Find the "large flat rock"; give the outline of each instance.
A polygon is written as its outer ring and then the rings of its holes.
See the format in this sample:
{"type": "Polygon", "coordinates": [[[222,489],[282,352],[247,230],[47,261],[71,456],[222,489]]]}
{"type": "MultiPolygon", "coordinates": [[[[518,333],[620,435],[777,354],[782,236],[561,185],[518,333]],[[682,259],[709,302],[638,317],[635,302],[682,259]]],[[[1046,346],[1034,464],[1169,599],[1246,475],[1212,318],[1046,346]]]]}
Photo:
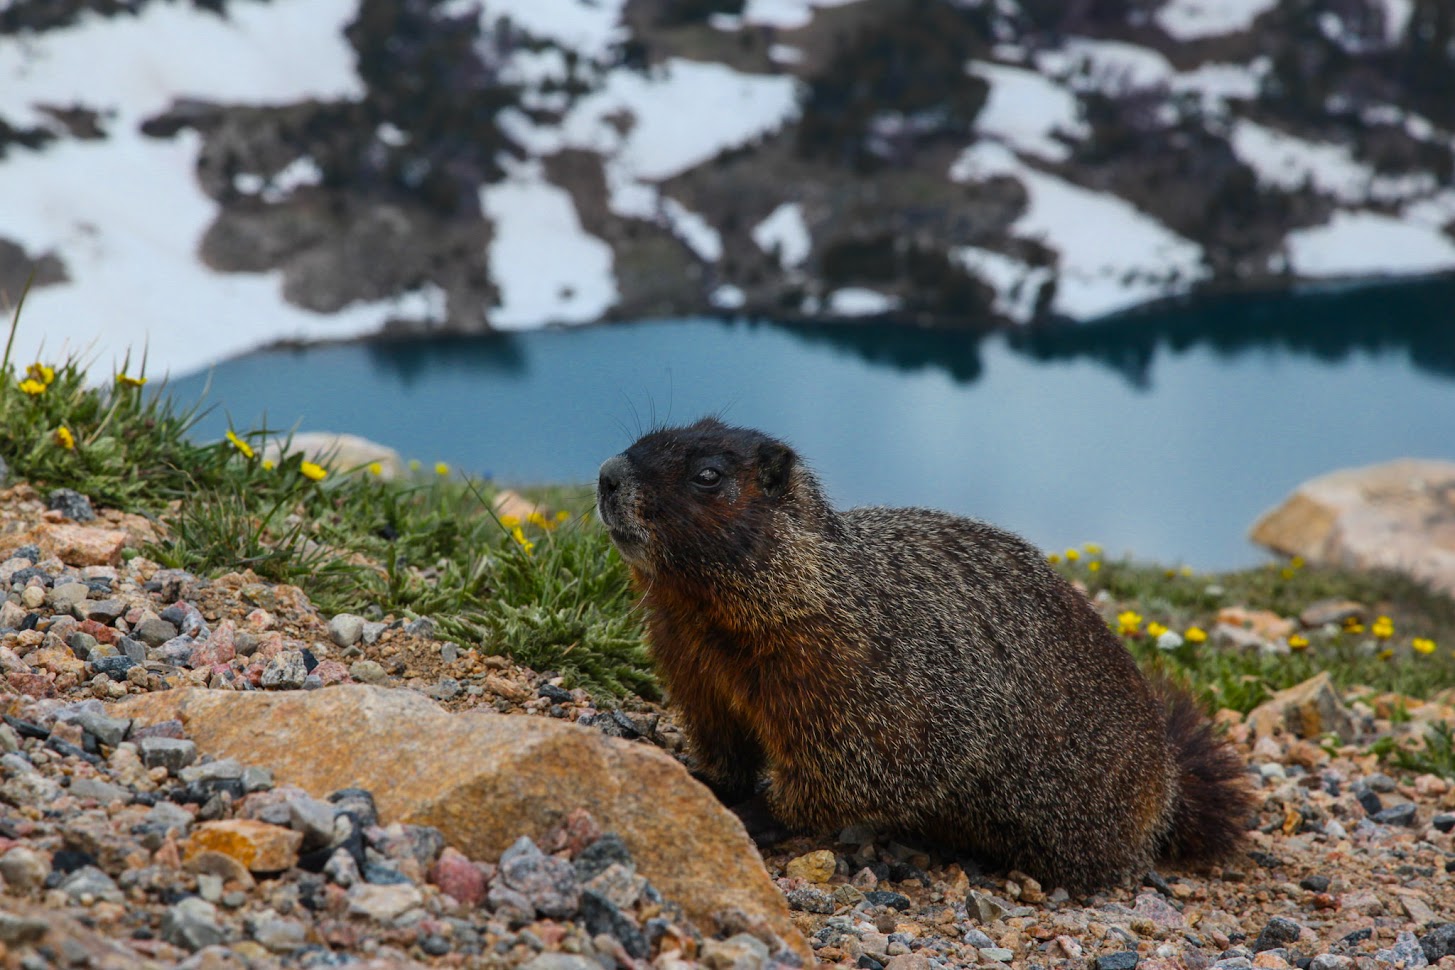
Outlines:
{"type": "Polygon", "coordinates": [[[241,692],[188,689],[145,694],[114,705],[114,713],[148,722],[179,718],[201,752],[270,768],[277,783],[299,786],[319,798],[346,786],[370,789],[384,821],[437,826],[451,844],[472,858],[493,862],[520,834],[538,838],[578,806],[588,809],[604,829],[617,832],[628,844],[641,872],[707,932],[721,928],[720,913],[733,908],[762,917],[805,958],[812,956],[739,820],[665,752],[554,720],[481,711],[451,714],[418,693],[360,685],[344,685],[312,691],[241,692]]]}
{"type": "Polygon", "coordinates": [[[1302,556],[1307,562],[1359,569],[1385,569],[1403,573],[1441,591],[1455,596],[1455,462],[1403,459],[1383,464],[1337,471],[1305,482],[1278,507],[1262,516],[1251,529],[1252,540],[1281,554],[1302,556]]]}

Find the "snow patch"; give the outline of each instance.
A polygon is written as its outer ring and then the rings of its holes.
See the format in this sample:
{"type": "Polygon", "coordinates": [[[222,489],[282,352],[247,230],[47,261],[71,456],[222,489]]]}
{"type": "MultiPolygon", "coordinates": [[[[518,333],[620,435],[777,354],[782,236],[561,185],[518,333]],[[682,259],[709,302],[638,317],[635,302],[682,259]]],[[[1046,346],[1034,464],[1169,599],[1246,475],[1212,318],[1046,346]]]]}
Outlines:
{"type": "Polygon", "coordinates": [[[612,46],[628,36],[620,21],[625,0],[453,0],[442,8],[448,15],[461,16],[479,9],[482,27],[492,29],[498,20],[505,19],[536,37],[556,42],[594,60],[609,60],[612,46]]]}
{"type": "Polygon", "coordinates": [[[951,178],[961,181],[1007,175],[1017,178],[1028,190],[1028,209],[1011,228],[1018,237],[1038,239],[1059,252],[1057,292],[1050,309],[1073,318],[1086,319],[1111,314],[1151,300],[1181,293],[1207,274],[1200,246],[1180,236],[1121,199],[1096,193],[1029,167],[1003,146],[982,141],[965,150],[951,167],[951,178]]]}
{"type": "Polygon", "coordinates": [[[1113,93],[1151,88],[1169,83],[1176,73],[1175,68],[1161,53],[1149,48],[1124,42],[1072,37],[1059,48],[1038,52],[1035,65],[1045,74],[1061,79],[1077,90],[1090,90],[1113,93]]]}
{"type": "Polygon", "coordinates": [[[529,163],[515,167],[504,181],[484,187],[480,192],[481,206],[496,228],[489,249],[490,272],[501,293],[501,306],[490,314],[490,323],[500,329],[529,329],[548,323],[582,323],[597,319],[619,299],[612,267],[612,251],[606,243],[583,230],[569,193],[545,180],[538,164],[529,163]]]}
{"type": "Polygon", "coordinates": [[[15,152],[5,160],[0,186],[1,232],[32,253],[54,252],[63,259],[70,281],[30,291],[12,359],[54,361],[72,352],[106,375],[130,352],[133,362],[146,352],[149,375],[181,374],[280,339],[336,339],[375,333],[389,317],[399,314],[397,301],[358,305],[324,316],[292,306],[282,299],[279,274],[220,274],[203,266],[196,255],[198,241],[216,214],[216,204],[196,186],[194,169],[201,139],[192,131],[159,142],[126,130],[104,141],[62,141],[41,152],[15,152]]]}
{"type": "Polygon", "coordinates": [[[1279,5],[1279,0],[1169,0],[1154,14],[1154,20],[1163,31],[1175,40],[1190,41],[1247,31],[1256,19],[1279,5]]]}
{"type": "Polygon", "coordinates": [[[1394,274],[1422,274],[1455,271],[1455,242],[1435,228],[1376,213],[1339,211],[1327,224],[1289,233],[1286,243],[1291,269],[1300,275],[1317,278],[1365,276],[1375,273],[1394,274]]]}
{"type": "Polygon", "coordinates": [[[1380,175],[1366,164],[1355,159],[1351,149],[1343,145],[1313,142],[1240,118],[1230,131],[1230,142],[1235,154],[1253,170],[1264,185],[1284,190],[1295,190],[1306,183],[1346,203],[1362,203],[1367,201],[1396,202],[1431,194],[1439,187],[1433,173],[1422,172],[1401,176],[1380,175]]]}
{"type": "Polygon", "coordinates": [[[859,287],[845,287],[833,291],[829,296],[826,305],[826,310],[831,315],[845,317],[878,316],[893,312],[899,305],[898,299],[871,289],[859,287]]]}
{"type": "Polygon", "coordinates": [[[700,259],[710,263],[720,261],[723,251],[720,233],[702,216],[690,210],[674,199],[662,197],[660,201],[660,210],[670,230],[688,246],[700,259]]]}
{"type": "Polygon", "coordinates": [[[1403,38],[1414,10],[1414,0],[1378,0],[1378,4],[1382,9],[1384,21],[1386,42],[1391,45],[1398,44],[1403,38]]]}
{"type": "Polygon", "coordinates": [[[109,18],[86,13],[71,28],[0,42],[0,114],[12,123],[39,124],[46,118],[34,109],[35,104],[80,105],[109,114],[107,128],[117,132],[134,130],[139,122],[168,108],[176,97],[250,104],[290,103],[304,100],[358,97],[364,90],[354,70],[354,52],[343,36],[343,27],[357,14],[357,0],[315,0],[309,3],[246,3],[230,5],[226,19],[188,4],[149,3],[139,14],[109,18]]]}
{"type": "Polygon", "coordinates": [[[984,135],[1002,141],[1017,150],[1050,161],[1065,161],[1070,155],[1070,149],[1053,134],[1082,139],[1088,134],[1087,125],[1079,118],[1079,101],[1070,91],[1032,70],[976,61],[969,65],[970,72],[988,82],[991,90],[976,122],[977,127],[984,135]]]}
{"type": "Polygon", "coordinates": [[[810,234],[803,216],[802,207],[800,203],[784,203],[778,207],[752,230],[751,237],[761,250],[771,253],[776,247],[781,266],[787,268],[799,266],[808,258],[812,246],[810,234]]]}
{"type": "Polygon", "coordinates": [[[784,30],[795,30],[809,25],[817,9],[848,5],[860,0],[747,0],[741,17],[745,23],[761,26],[769,26],[784,30]]]}
{"type": "Polygon", "coordinates": [[[1034,317],[1037,302],[1044,285],[1055,278],[1055,271],[1049,267],[1036,267],[1004,254],[976,247],[967,246],[954,249],[951,255],[959,264],[997,291],[993,309],[1018,323],[1027,323],[1034,317]]]}
{"type": "Polygon", "coordinates": [[[708,298],[711,305],[719,309],[732,310],[739,309],[746,304],[746,295],[742,289],[732,284],[722,284],[712,291],[708,298]]]}

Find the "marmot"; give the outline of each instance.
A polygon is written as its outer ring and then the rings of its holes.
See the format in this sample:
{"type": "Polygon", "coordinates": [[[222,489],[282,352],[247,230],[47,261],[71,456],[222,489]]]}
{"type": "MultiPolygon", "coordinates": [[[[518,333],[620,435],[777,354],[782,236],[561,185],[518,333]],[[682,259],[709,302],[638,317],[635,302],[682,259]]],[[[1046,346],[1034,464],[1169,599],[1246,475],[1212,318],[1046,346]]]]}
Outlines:
{"type": "Polygon", "coordinates": [[[1093,607],[1027,541],[981,522],[927,509],[874,507],[835,511],[812,473],[787,444],[761,433],[706,419],[688,427],[653,431],[600,466],[597,509],[645,601],[649,643],[671,703],[679,710],[700,773],[727,802],[751,796],[766,770],[769,806],[783,823],[826,832],[855,822],[929,840],[1034,876],[1048,885],[1084,888],[1144,875],[1156,858],[1211,862],[1239,845],[1251,801],[1243,764],[1183,690],[1148,680],[1093,607]]]}

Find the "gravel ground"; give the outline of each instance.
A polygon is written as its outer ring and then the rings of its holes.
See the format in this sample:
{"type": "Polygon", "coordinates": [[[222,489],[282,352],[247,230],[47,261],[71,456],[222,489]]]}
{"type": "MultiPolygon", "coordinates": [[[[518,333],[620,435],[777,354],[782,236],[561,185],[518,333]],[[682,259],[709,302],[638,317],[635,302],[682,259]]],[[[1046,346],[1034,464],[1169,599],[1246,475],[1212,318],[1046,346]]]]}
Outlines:
{"type": "MultiPolygon", "coordinates": [[[[524,837],[499,859],[467,859],[431,828],[378,824],[369,793],[350,789],[321,800],[273,783],[266,766],[202,758],[176,722],[139,729],[105,715],[104,701],[189,684],[234,689],[310,689],[353,680],[421,690],[452,710],[487,705],[503,713],[570,719],[681,754],[682,738],[669,713],[646,703],[608,712],[555,678],[435,637],[430,622],[320,616],[299,590],[237,572],[209,582],[136,558],[121,566],[86,565],[84,548],[62,561],[22,546],[0,565],[0,667],[6,687],[0,707],[0,956],[8,967],[526,966],[541,970],[692,966],[751,969],[780,963],[751,924],[723,940],[706,939],[640,875],[623,843],[581,812],[535,843],[524,837]]],[[[761,845],[766,862],[821,962],[897,970],[947,966],[1077,967],[1097,970],[1312,967],[1316,970],[1455,967],[1455,787],[1434,775],[1392,778],[1359,747],[1326,749],[1305,741],[1255,737],[1241,717],[1221,714],[1244,756],[1263,799],[1247,854],[1211,872],[1164,869],[1143,884],[1083,897],[850,828],[833,838],[794,836],[761,845]]],[[[36,529],[71,529],[84,512],[67,496],[63,515],[23,484],[0,493],[0,555],[36,529]]],[[[1445,705],[1408,703],[1395,724],[1386,698],[1352,703],[1375,733],[1391,733],[1455,714],[1445,705]]],[[[85,529],[131,531],[146,525],[105,512],[85,529]]]]}

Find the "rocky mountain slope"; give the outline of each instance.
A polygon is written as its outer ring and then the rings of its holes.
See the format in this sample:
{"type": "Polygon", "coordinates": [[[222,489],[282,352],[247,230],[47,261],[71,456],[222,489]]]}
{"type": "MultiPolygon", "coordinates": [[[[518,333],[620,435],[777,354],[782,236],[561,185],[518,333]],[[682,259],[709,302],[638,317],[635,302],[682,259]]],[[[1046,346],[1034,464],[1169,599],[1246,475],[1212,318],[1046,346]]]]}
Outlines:
{"type": "Polygon", "coordinates": [[[0,11],[0,282],[11,302],[34,272],[34,341],[67,339],[115,353],[149,340],[153,362],[181,370],[270,340],[448,329],[466,331],[732,310],[784,318],[888,315],[917,323],[978,329],[1056,319],[1088,320],[1179,294],[1455,269],[1455,9],[1442,0],[489,0],[274,0],[8,1],[0,11]],[[135,322],[103,328],[101,308],[119,306],[135,322]]]}

